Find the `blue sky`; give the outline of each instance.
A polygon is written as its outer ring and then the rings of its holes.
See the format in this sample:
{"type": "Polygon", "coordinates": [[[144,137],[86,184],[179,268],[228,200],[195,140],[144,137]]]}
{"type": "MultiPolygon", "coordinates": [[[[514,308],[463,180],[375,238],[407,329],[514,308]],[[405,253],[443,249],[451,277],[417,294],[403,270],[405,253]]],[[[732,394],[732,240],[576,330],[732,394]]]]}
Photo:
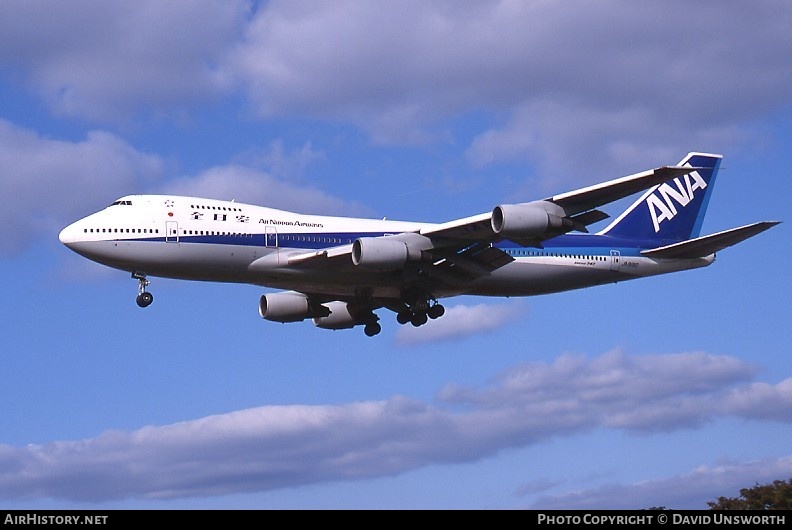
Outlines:
{"type": "MultiPolygon", "coordinates": [[[[785,262],[791,251],[788,222],[721,253],[711,268],[532,299],[449,299],[446,316],[421,328],[402,327],[383,313],[383,333],[370,340],[359,329],[333,332],[302,324],[265,323],[256,313],[261,287],[153,279],[154,305],[143,311],[133,303],[137,285],[127,274],[87,262],[58,243],[59,229],[129,193],[173,193],[229,199],[312,213],[441,222],[491,210],[496,204],[531,200],[678,161],[689,151],[721,152],[725,159],[702,231],[706,234],[761,220],[785,220],[792,197],[788,174],[792,163],[792,9],[787,2],[510,2],[337,1],[45,2],[8,0],[0,4],[0,268],[4,280],[0,435],[0,505],[7,508],[583,508],[705,508],[707,500],[737,495],[741,487],[792,477],[792,359],[788,337],[790,285],[785,262]]],[[[606,209],[616,216],[624,203],[606,209]]]]}

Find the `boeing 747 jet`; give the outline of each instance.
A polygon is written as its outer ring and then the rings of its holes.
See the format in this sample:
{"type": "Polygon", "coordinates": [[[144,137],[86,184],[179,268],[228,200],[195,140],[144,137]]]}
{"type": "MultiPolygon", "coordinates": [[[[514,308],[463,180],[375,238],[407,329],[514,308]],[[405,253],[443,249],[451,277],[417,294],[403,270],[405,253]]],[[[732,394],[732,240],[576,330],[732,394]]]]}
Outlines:
{"type": "Polygon", "coordinates": [[[441,299],[460,295],[527,296],[559,292],[691,269],[712,264],[717,252],[771,228],[778,222],[759,222],[700,237],[700,231],[722,156],[691,152],[677,165],[658,168],[532,202],[497,205],[492,211],[439,224],[308,215],[230,201],[167,195],[129,195],[116,200],[111,205],[64,228],[58,237],[68,248],[93,261],[128,272],[138,281],[137,305],[148,307],[154,299],[148,289],[150,276],[205,281],[243,283],[282,290],[260,296],[260,317],[274,322],[294,322],[312,319],[317,327],[336,330],[362,326],[369,337],[382,331],[376,311],[384,308],[394,312],[399,323],[420,326],[445,314],[441,299]],[[643,191],[638,199],[599,233],[589,233],[587,227],[610,217],[598,207],[643,191]]]}

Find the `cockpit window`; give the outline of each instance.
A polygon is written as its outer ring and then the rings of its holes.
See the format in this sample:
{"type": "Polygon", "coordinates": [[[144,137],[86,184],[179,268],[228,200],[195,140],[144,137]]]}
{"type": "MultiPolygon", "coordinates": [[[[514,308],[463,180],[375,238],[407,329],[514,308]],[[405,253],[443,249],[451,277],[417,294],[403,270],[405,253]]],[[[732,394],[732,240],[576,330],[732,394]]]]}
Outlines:
{"type": "Polygon", "coordinates": [[[122,205],[132,205],[132,201],[130,200],[118,200],[114,202],[109,206],[122,205]]]}

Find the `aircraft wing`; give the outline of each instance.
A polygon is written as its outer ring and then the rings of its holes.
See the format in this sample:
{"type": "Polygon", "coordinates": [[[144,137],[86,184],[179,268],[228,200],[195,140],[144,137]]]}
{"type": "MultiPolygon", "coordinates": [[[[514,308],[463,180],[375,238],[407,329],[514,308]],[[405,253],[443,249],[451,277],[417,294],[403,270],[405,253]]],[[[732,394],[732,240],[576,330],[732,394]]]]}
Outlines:
{"type": "MultiPolygon", "coordinates": [[[[368,238],[378,240],[424,242],[426,248],[419,251],[419,258],[412,263],[421,263],[421,271],[439,282],[454,283],[464,280],[468,281],[488,274],[498,268],[514,260],[509,254],[486,243],[468,241],[463,244],[439,246],[431,249],[431,239],[413,233],[409,233],[396,236],[384,236],[380,238],[368,238]]],[[[285,266],[317,270],[354,271],[352,243],[316,251],[304,252],[296,252],[278,257],[271,255],[260,258],[249,265],[249,270],[263,273],[269,270],[285,266]]]]}
{"type": "Polygon", "coordinates": [[[642,251],[642,255],[654,258],[694,258],[703,257],[714,253],[741,242],[779,224],[776,220],[755,223],[705,236],[700,237],[670,245],[642,251]]]}
{"type": "MultiPolygon", "coordinates": [[[[609,216],[596,208],[698,169],[691,167],[665,166],[533,202],[498,206],[492,211],[424,228],[415,233],[408,233],[363,239],[404,243],[412,253],[411,260],[424,263],[423,271],[437,279],[457,279],[460,275],[469,279],[484,275],[514,260],[508,254],[492,246],[494,242],[509,239],[525,246],[541,247],[542,241],[573,230],[587,231],[586,226],[605,219],[609,216]]],[[[352,266],[353,244],[344,245],[308,252],[298,252],[284,257],[289,266],[332,269],[337,270],[352,266]]],[[[264,257],[253,263],[251,269],[263,269],[275,266],[270,257],[264,257]]]]}
{"type": "Polygon", "coordinates": [[[572,230],[587,231],[586,226],[605,219],[609,216],[595,208],[618,200],[698,169],[693,167],[665,166],[546,198],[547,199],[505,207],[513,208],[542,210],[561,219],[563,224],[554,230],[548,230],[545,234],[523,238],[503,236],[497,232],[493,226],[493,216],[495,211],[452,221],[421,230],[420,234],[436,239],[495,241],[506,238],[532,246],[538,246],[542,241],[572,230]]]}

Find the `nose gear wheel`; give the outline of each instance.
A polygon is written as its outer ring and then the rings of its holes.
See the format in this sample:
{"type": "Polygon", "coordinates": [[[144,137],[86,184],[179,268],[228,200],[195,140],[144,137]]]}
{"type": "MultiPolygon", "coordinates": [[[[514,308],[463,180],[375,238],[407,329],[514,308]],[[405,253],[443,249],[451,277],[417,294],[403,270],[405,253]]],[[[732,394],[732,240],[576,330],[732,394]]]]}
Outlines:
{"type": "Polygon", "coordinates": [[[136,300],[137,305],[142,308],[148,307],[153,301],[153,295],[145,290],[150,283],[145,274],[134,272],[132,274],[132,278],[138,280],[138,293],[136,300]]]}

